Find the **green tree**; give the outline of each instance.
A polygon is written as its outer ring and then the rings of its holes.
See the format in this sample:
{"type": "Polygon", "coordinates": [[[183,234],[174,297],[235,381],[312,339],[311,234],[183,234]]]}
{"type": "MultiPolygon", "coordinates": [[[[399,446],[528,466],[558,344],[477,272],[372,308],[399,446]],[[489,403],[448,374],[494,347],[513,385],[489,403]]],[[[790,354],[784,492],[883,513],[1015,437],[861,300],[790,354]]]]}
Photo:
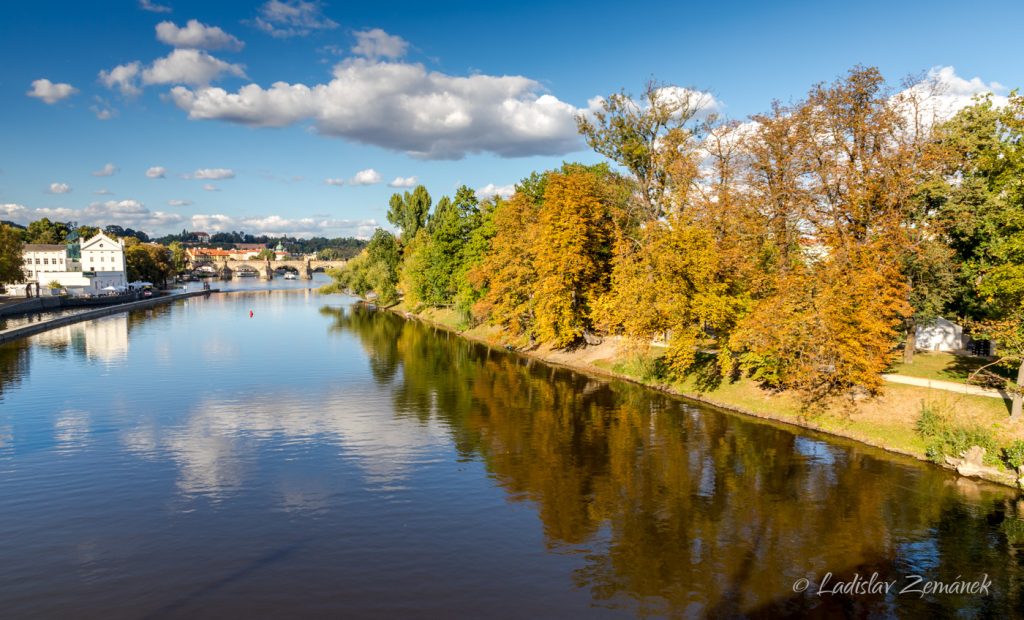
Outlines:
{"type": "Polygon", "coordinates": [[[132,238],[136,242],[132,243],[126,242],[125,257],[128,281],[147,281],[157,284],[166,284],[167,279],[174,273],[174,269],[171,258],[171,252],[163,246],[141,243],[132,238]]]}
{"type": "Polygon", "coordinates": [[[1013,91],[1005,107],[997,108],[989,95],[960,112],[940,129],[940,139],[948,150],[950,166],[944,195],[945,201],[941,212],[951,244],[962,266],[961,278],[965,285],[957,305],[962,313],[974,321],[975,336],[990,339],[996,343],[999,361],[1018,365],[1017,381],[1008,386],[1013,394],[1011,417],[1015,421],[1024,419],[1024,265],[1024,186],[1020,181],[1024,176],[1024,97],[1013,91]]]}
{"type": "Polygon", "coordinates": [[[334,282],[321,290],[326,293],[341,291],[348,291],[365,298],[373,291],[379,304],[387,306],[397,303],[399,296],[397,287],[398,281],[398,272],[401,261],[401,252],[394,236],[387,231],[378,228],[364,251],[350,261],[342,268],[331,273],[334,282]]]}
{"type": "Polygon", "coordinates": [[[255,257],[254,259],[262,261],[268,260],[272,261],[276,259],[275,251],[269,248],[263,248],[255,257]]]}
{"type": "Polygon", "coordinates": [[[18,283],[25,281],[25,275],[23,269],[23,245],[21,231],[7,225],[0,225],[0,285],[18,283]]]}
{"type": "Polygon", "coordinates": [[[25,242],[35,244],[63,244],[69,232],[69,228],[67,223],[59,222],[54,222],[44,217],[42,219],[30,222],[24,234],[25,242]]]}
{"type": "Polygon", "coordinates": [[[387,216],[388,221],[399,229],[402,242],[406,243],[414,238],[419,230],[425,225],[432,202],[430,195],[424,186],[418,185],[413,191],[402,194],[393,194],[389,202],[389,210],[387,216]]]}
{"type": "Polygon", "coordinates": [[[182,272],[186,270],[188,263],[188,257],[182,244],[178,241],[174,241],[167,246],[170,253],[172,266],[175,272],[182,272]]]}

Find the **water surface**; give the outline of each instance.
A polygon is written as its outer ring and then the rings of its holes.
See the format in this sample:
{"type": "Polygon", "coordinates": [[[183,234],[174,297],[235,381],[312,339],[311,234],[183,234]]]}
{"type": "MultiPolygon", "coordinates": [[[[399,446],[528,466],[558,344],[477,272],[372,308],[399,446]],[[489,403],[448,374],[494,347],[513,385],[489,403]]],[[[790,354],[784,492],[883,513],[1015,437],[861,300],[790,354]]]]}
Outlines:
{"type": "Polygon", "coordinates": [[[557,369],[483,347],[390,314],[350,306],[351,299],[303,292],[251,292],[212,296],[66,327],[0,348],[0,615],[4,617],[561,617],[849,615],[1015,616],[1024,608],[1024,507],[1011,492],[958,479],[933,467],[848,443],[707,408],[634,386],[557,369]],[[820,596],[792,591],[797,579],[819,580],[827,573],[898,580],[915,573],[931,580],[991,578],[989,596],[820,596]]]}

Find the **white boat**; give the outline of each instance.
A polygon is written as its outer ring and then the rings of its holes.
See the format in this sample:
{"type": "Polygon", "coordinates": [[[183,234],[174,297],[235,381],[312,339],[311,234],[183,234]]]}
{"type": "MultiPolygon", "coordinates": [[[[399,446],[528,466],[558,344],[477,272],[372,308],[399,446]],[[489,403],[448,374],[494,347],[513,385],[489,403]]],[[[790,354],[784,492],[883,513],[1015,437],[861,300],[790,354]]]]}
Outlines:
{"type": "Polygon", "coordinates": [[[297,279],[297,278],[296,274],[289,272],[284,275],[284,279],[289,280],[293,280],[297,279]]]}

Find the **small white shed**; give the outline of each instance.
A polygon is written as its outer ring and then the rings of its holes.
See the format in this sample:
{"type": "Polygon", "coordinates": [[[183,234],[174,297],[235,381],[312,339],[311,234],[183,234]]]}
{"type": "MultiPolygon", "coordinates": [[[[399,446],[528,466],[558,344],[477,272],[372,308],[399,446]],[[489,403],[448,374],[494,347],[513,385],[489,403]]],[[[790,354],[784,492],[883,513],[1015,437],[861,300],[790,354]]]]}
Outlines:
{"type": "Polygon", "coordinates": [[[965,344],[962,326],[940,317],[928,324],[916,326],[916,345],[919,350],[950,352],[962,350],[965,344]]]}

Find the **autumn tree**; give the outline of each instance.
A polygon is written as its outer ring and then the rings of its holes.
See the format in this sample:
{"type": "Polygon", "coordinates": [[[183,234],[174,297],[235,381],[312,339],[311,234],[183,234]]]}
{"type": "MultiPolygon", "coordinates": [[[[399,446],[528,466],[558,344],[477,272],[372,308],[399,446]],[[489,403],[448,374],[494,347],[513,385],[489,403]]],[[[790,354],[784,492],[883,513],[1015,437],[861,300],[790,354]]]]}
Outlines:
{"type": "Polygon", "coordinates": [[[568,167],[549,175],[544,194],[544,202],[537,223],[535,330],[539,340],[561,347],[575,343],[593,328],[593,311],[598,299],[607,289],[612,253],[612,225],[609,207],[602,190],[600,172],[579,167],[568,167]]]}
{"type": "Polygon", "coordinates": [[[668,212],[694,175],[697,162],[696,156],[697,140],[706,121],[701,115],[710,110],[714,102],[710,95],[695,90],[649,82],[639,102],[624,91],[600,100],[600,109],[577,116],[578,129],[592,149],[628,170],[636,184],[634,198],[629,204],[629,217],[636,222],[656,220],[668,212]]]}
{"type": "Polygon", "coordinates": [[[836,83],[814,87],[805,101],[760,120],[751,151],[753,205],[759,207],[766,226],[763,245],[759,250],[766,272],[750,313],[739,325],[730,346],[741,353],[742,366],[756,378],[774,386],[799,389],[808,400],[820,399],[859,387],[875,393],[881,385],[880,374],[889,364],[900,329],[911,314],[908,285],[903,270],[917,191],[927,173],[922,144],[924,136],[908,125],[907,118],[875,69],[857,67],[836,83]]]}
{"type": "Polygon", "coordinates": [[[542,197],[527,191],[517,191],[511,198],[496,205],[493,211],[494,234],[488,252],[478,265],[469,270],[467,278],[476,289],[485,293],[472,307],[472,314],[479,320],[487,320],[502,327],[514,335],[524,335],[532,331],[534,320],[535,287],[537,280],[536,255],[539,248],[535,241],[538,234],[538,224],[542,197]]]}

